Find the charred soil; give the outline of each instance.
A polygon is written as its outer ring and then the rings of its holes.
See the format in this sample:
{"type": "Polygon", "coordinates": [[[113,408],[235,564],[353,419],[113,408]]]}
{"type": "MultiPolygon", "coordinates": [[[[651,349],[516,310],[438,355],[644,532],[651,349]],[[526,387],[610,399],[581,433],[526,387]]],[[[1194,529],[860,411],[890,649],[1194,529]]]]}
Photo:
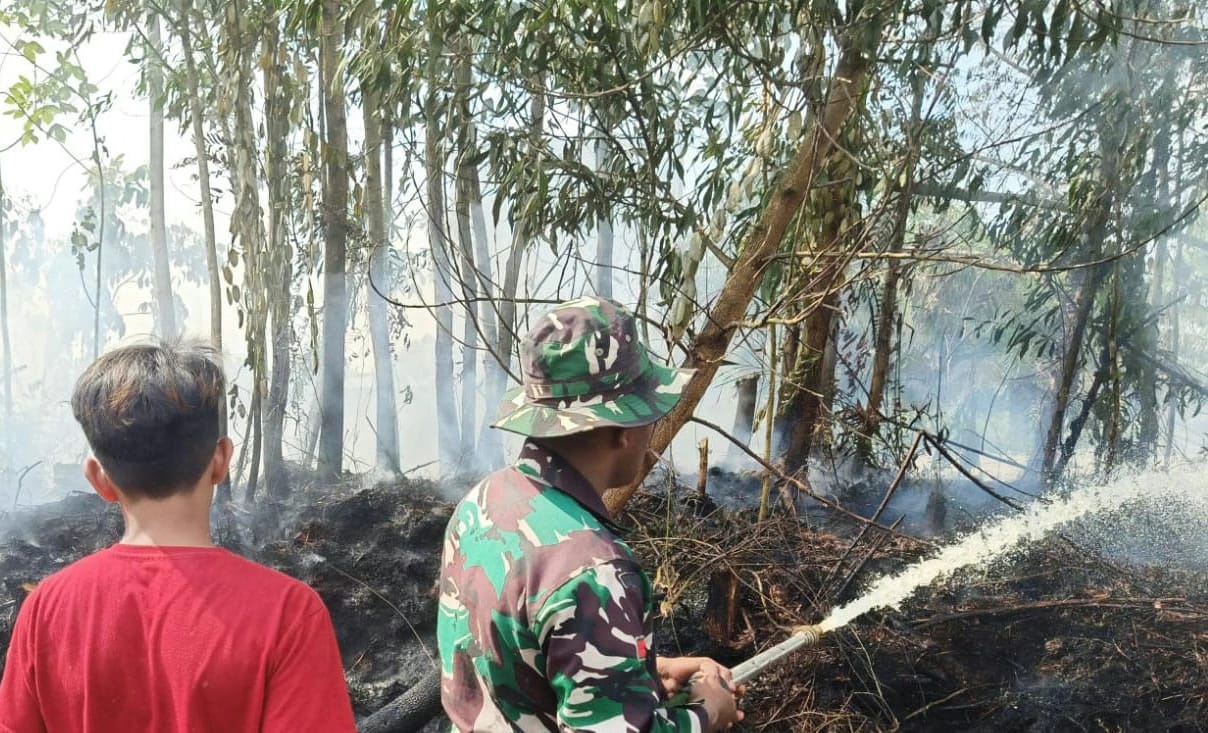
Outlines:
{"type": "MultiPolygon", "coordinates": [[[[800,652],[749,685],[745,730],[797,731],[890,730],[1204,730],[1208,719],[1208,597],[1204,576],[1145,566],[1124,567],[1056,537],[987,570],[975,570],[922,590],[899,612],[875,612],[826,637],[819,648],[800,652]]],[[[816,622],[834,605],[858,596],[863,583],[927,554],[928,544],[851,524],[779,515],[757,526],[750,511],[726,512],[673,487],[640,493],[623,518],[629,540],[644,560],[661,592],[660,653],[711,655],[732,664],[781,639],[793,624],[816,622]]],[[[404,481],[360,489],[357,484],[317,487],[299,476],[291,503],[221,511],[218,538],[227,547],[309,582],[326,601],[337,629],[357,715],[372,713],[428,673],[435,664],[436,581],[442,535],[452,508],[430,484],[404,481]]],[[[95,497],[80,494],[0,519],[0,649],[5,648],[17,610],[30,589],[46,575],[120,537],[121,515],[95,497]]]]}

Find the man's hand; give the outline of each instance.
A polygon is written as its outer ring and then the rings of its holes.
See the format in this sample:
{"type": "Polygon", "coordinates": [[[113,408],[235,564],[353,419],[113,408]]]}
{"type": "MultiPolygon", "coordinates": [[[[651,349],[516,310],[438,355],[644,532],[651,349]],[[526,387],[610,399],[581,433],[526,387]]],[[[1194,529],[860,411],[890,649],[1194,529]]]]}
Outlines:
{"type": "MultiPolygon", "coordinates": [[[[707,657],[658,657],[657,662],[657,669],[664,689],[668,697],[674,696],[685,688],[693,676],[699,674],[712,674],[717,676],[732,687],[732,673],[730,669],[707,657]]],[[[740,697],[745,691],[745,686],[740,686],[741,690],[736,692],[740,697]]]]}
{"type": "Polygon", "coordinates": [[[745,686],[739,685],[736,689],[732,682],[732,671],[708,657],[688,657],[668,658],[660,657],[657,661],[657,667],[663,687],[669,697],[690,687],[689,700],[703,704],[710,720],[710,730],[724,730],[743,719],[744,713],[737,707],[738,701],[745,693],[745,686]]]}
{"type": "Polygon", "coordinates": [[[714,673],[699,673],[691,678],[689,695],[692,703],[701,705],[708,717],[707,733],[727,730],[746,716],[737,706],[737,697],[729,683],[714,673]]]}

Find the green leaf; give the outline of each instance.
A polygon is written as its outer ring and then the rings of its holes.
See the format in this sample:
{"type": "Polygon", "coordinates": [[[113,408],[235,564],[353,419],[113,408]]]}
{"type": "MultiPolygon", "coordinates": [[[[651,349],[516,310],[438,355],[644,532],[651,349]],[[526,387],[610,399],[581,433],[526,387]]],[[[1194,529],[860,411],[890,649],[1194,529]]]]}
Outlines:
{"type": "Polygon", "coordinates": [[[45,51],[42,45],[36,41],[18,41],[15,45],[23,57],[31,63],[36,63],[37,57],[45,51]]]}

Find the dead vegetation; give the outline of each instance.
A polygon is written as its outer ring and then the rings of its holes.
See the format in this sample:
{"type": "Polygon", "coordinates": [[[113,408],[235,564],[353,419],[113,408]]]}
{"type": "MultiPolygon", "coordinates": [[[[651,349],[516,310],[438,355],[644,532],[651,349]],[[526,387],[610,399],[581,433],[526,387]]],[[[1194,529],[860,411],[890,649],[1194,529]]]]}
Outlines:
{"type": "MultiPolygon", "coordinates": [[[[869,613],[751,683],[744,731],[994,730],[1067,731],[1204,730],[1208,719],[1208,596],[1204,576],[1156,567],[1122,566],[1056,537],[991,568],[974,570],[920,591],[901,611],[869,613]]],[[[638,494],[624,517],[630,543],[644,559],[662,592],[661,653],[709,654],[733,664],[782,639],[793,624],[817,622],[834,605],[856,597],[868,580],[903,567],[928,552],[928,545],[844,521],[806,520],[781,513],[758,525],[752,512],[720,512],[694,488],[680,492],[651,490],[638,494]]],[[[371,713],[429,672],[434,644],[435,602],[431,586],[438,570],[439,542],[450,507],[428,487],[404,482],[365,490],[351,484],[334,491],[299,491],[298,504],[234,515],[223,530],[223,543],[312,583],[327,602],[337,626],[357,713],[371,713]]],[[[115,540],[121,518],[95,498],[80,495],[0,522],[0,649],[5,646],[17,608],[34,583],[75,558],[115,540]]]]}
{"type": "MultiPolygon", "coordinates": [[[[1033,546],[991,568],[972,569],[918,592],[899,612],[874,611],[826,638],[817,649],[799,652],[749,685],[746,729],[785,731],[958,730],[1204,730],[1208,719],[1208,598],[1203,575],[1162,568],[1122,566],[1059,536],[1033,546]]],[[[929,547],[874,529],[864,532],[849,523],[824,522],[812,525],[785,515],[758,526],[750,514],[717,513],[693,495],[646,493],[628,511],[631,544],[651,564],[664,597],[663,653],[708,653],[733,664],[782,639],[793,624],[818,622],[830,608],[859,596],[863,584],[925,555],[929,547]]]]}

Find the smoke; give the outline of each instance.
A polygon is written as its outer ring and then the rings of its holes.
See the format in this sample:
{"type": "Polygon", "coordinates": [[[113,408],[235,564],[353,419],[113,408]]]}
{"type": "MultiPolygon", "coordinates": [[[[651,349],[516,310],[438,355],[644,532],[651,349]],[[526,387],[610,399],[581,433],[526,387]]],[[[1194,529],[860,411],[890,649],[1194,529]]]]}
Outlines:
{"type": "MultiPolygon", "coordinates": [[[[990,335],[1004,311],[1027,312],[1019,274],[919,265],[905,294],[886,412],[912,427],[883,426],[877,448],[882,469],[891,470],[915,426],[967,446],[952,449],[977,476],[1029,489],[1036,477],[1018,467],[1031,465],[1052,393],[1052,355],[1019,357],[990,335]]],[[[8,220],[23,222],[7,241],[15,389],[14,413],[0,429],[0,507],[43,501],[73,490],[87,490],[76,468],[87,450],[65,404],[73,382],[92,355],[91,253],[84,252],[84,273],[78,269],[69,240],[88,181],[57,145],[39,145],[3,153],[9,196],[32,195],[8,220]]],[[[394,371],[402,469],[426,478],[465,473],[464,485],[515,453],[520,439],[501,433],[502,455],[476,447],[456,469],[438,465],[437,382],[432,352],[436,326],[430,312],[420,307],[395,314],[394,371]]],[[[886,483],[882,476],[866,476],[847,460],[845,419],[867,399],[872,319],[865,290],[843,304],[831,447],[812,468],[811,478],[818,489],[835,493],[862,481],[855,503],[876,504],[886,483]]],[[[345,469],[375,477],[376,400],[362,285],[350,316],[345,377],[345,469]]],[[[992,510],[997,503],[932,454],[920,456],[914,477],[895,494],[889,512],[924,518],[943,500],[948,524],[992,510]]],[[[557,254],[544,246],[530,247],[518,299],[555,302],[595,291],[595,237],[559,241],[557,254]]],[[[303,307],[293,322],[296,352],[286,427],[286,460],[304,463],[311,454],[309,427],[318,409],[310,313],[303,307]]],[[[759,332],[736,341],[719,376],[698,407],[697,415],[728,430],[735,422],[735,377],[754,372],[766,375],[771,361],[759,332]]],[[[1204,339],[1203,256],[1188,248],[1176,288],[1162,302],[1182,302],[1178,363],[1208,364],[1208,341],[1204,339]]],[[[150,294],[137,266],[105,282],[116,305],[103,313],[103,349],[152,330],[150,294]]],[[[648,267],[639,256],[646,235],[618,220],[612,226],[614,268],[609,279],[616,298],[635,306],[644,301],[650,320],[662,321],[661,293],[644,291],[638,274],[648,267]]],[[[685,476],[697,471],[700,440],[709,439],[709,466],[744,473],[760,466],[711,430],[689,423],[664,456],[665,466],[685,476]]],[[[425,265],[426,235],[418,225],[395,242],[396,256],[404,262],[383,286],[397,299],[417,305],[432,302],[434,273],[425,265]]],[[[106,146],[129,172],[147,157],[144,130],[145,102],[132,93],[118,95],[119,105],[102,119],[106,146]]],[[[174,287],[188,315],[183,326],[190,335],[208,335],[208,303],[194,251],[174,268],[174,287]]],[[[189,165],[169,166],[168,210],[177,226],[201,229],[189,165]]],[[[246,345],[233,307],[224,307],[226,366],[240,402],[246,408],[251,376],[242,366],[246,345]]],[[[103,35],[82,51],[85,62],[120,70],[105,83],[132,91],[137,71],[120,59],[123,37],[103,35]]],[[[727,275],[726,267],[707,255],[697,274],[696,326],[727,275]]],[[[129,225],[108,237],[107,267],[119,266],[122,237],[132,240],[146,227],[141,214],[128,206],[109,219],[129,225]]],[[[512,243],[506,207],[497,225],[487,220],[492,270],[499,273],[512,243]]],[[[1176,455],[1199,450],[1208,416],[1175,422],[1176,455]]],[[[475,423],[488,423],[495,415],[481,367],[475,371],[475,423]]],[[[298,271],[293,293],[315,292],[314,313],[322,317],[321,275],[298,271]]],[[[937,240],[952,223],[922,211],[917,242],[937,240]]],[[[657,326],[649,327],[652,350],[672,364],[685,356],[665,343],[657,326]]],[[[194,154],[184,137],[168,136],[169,163],[183,162],[194,154]]],[[[549,303],[520,304],[517,331],[522,334],[549,303]]],[[[991,181],[1013,192],[1028,192],[1032,182],[1016,172],[991,181]]],[[[1131,188],[1127,204],[1134,209],[1156,193],[1157,180],[1131,188]]],[[[480,351],[455,357],[454,392],[461,394],[460,360],[491,358],[480,351]]],[[[766,416],[748,445],[764,456],[766,416]]],[[[92,140],[77,130],[66,144],[73,150],[90,149],[92,140]]],[[[245,439],[247,420],[234,411],[231,424],[235,439],[245,439]]],[[[454,305],[453,334],[463,334],[465,309],[454,305]]],[[[755,401],[759,410],[767,403],[768,384],[763,378],[755,401]]],[[[964,131],[957,137],[972,150],[985,142],[964,131]]],[[[1172,235],[1163,240],[1173,256],[1185,240],[1172,235]]],[[[14,121],[0,117],[0,139],[8,139],[14,121]]],[[[400,221],[423,218],[415,207],[400,213],[400,221]]],[[[1162,316],[1163,337],[1172,333],[1171,311],[1162,316]]],[[[1063,190],[1056,180],[1036,195],[1063,190]]],[[[9,84],[11,72],[0,69],[0,86],[9,84]]],[[[1013,108],[996,110],[994,116],[1016,116],[1013,108]]],[[[1006,146],[1000,154],[1008,158],[1019,150],[1006,146]]],[[[137,261],[138,246],[123,249],[137,261]]],[[[1122,83],[1116,65],[1110,82],[1122,83]]]]}

